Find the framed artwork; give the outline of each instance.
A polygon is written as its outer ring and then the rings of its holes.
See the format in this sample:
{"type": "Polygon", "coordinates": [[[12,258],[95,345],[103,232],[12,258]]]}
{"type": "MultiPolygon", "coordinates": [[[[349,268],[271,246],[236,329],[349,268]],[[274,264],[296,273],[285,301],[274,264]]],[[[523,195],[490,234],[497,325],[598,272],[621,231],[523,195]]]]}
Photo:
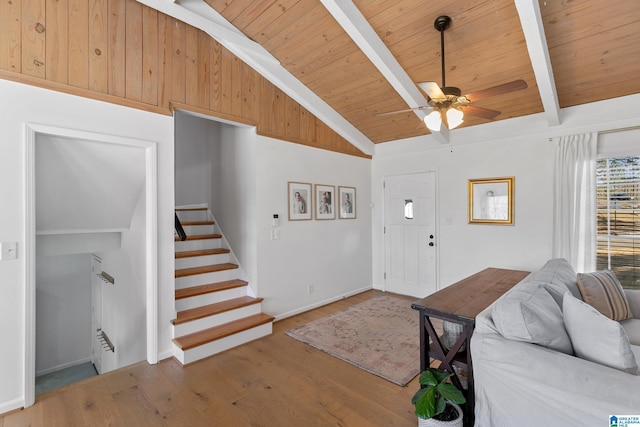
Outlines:
{"type": "Polygon", "coordinates": [[[315,218],[319,220],[331,219],[335,219],[335,186],[323,185],[315,184],[315,218]]]}
{"type": "Polygon", "coordinates": [[[339,219],[352,219],[356,218],[356,189],[353,187],[338,186],[339,208],[339,219]]]}
{"type": "Polygon", "coordinates": [[[288,211],[289,213],[288,218],[290,221],[299,220],[312,220],[312,184],[308,183],[292,182],[288,182],[288,199],[289,207],[288,211]]]}
{"type": "Polygon", "coordinates": [[[487,224],[510,225],[514,225],[514,177],[506,177],[502,178],[470,179],[468,183],[469,223],[487,224]]]}

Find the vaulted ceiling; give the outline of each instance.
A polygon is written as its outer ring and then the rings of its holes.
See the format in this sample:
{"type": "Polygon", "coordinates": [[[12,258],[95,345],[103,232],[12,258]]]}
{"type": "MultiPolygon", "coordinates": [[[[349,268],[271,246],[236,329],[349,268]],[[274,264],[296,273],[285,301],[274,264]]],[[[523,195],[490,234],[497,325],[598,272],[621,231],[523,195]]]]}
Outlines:
{"type": "MultiPolygon", "coordinates": [[[[516,80],[524,80],[528,88],[477,100],[473,105],[502,112],[493,120],[501,120],[543,112],[550,126],[561,123],[560,109],[640,92],[640,2],[627,0],[595,1],[551,0],[194,0],[180,0],[174,4],[165,0],[138,0],[143,3],[195,25],[208,33],[365,152],[371,153],[373,144],[431,133],[420,120],[430,111],[416,108],[427,105],[428,97],[415,83],[427,81],[442,82],[440,33],[433,26],[439,15],[448,15],[453,21],[445,33],[446,84],[460,88],[463,94],[470,94],[516,80]],[[379,116],[380,112],[413,109],[402,113],[379,116]]],[[[481,125],[489,120],[467,114],[461,127],[481,125]]],[[[443,143],[450,138],[446,130],[433,135],[443,143]]]]}

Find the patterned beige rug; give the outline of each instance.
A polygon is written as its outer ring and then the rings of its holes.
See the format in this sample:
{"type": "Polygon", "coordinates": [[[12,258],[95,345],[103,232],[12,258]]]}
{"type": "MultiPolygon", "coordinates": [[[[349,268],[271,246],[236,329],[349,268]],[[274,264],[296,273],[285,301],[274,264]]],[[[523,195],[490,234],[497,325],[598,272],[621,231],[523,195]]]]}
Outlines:
{"type": "Polygon", "coordinates": [[[288,335],[349,363],[401,386],[405,385],[419,373],[420,364],[419,359],[419,312],[411,308],[411,301],[395,297],[383,295],[369,300],[287,332],[288,335]]]}

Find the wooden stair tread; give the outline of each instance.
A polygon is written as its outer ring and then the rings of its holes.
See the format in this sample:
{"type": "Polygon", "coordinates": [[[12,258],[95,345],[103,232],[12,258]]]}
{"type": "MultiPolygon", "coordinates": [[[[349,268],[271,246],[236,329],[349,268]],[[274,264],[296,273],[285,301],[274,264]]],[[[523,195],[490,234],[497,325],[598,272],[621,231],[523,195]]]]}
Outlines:
{"type": "Polygon", "coordinates": [[[255,298],[247,296],[236,298],[220,302],[199,307],[178,312],[177,314],[177,318],[172,321],[173,325],[177,325],[232,310],[263,302],[263,298],[255,298]]]}
{"type": "Polygon", "coordinates": [[[215,224],[214,221],[210,221],[181,221],[181,224],[184,226],[190,226],[209,225],[213,225],[215,224]]]}
{"type": "Polygon", "coordinates": [[[201,256],[212,255],[223,254],[230,253],[230,250],[225,248],[217,248],[213,249],[208,249],[188,251],[175,252],[175,259],[184,258],[201,256]]]}
{"type": "MultiPolygon", "coordinates": [[[[223,237],[219,234],[206,234],[204,235],[191,235],[187,236],[186,241],[196,240],[215,239],[219,239],[223,237]]],[[[174,240],[176,241],[180,241],[180,239],[177,235],[174,240]]]]}
{"type": "Polygon", "coordinates": [[[262,313],[250,316],[234,321],[218,326],[173,339],[173,342],[181,349],[185,351],[203,344],[235,334],[273,321],[275,317],[262,313]]]}
{"type": "Polygon", "coordinates": [[[238,264],[228,263],[223,263],[221,264],[209,265],[203,266],[193,267],[175,270],[175,278],[179,278],[193,275],[210,273],[234,269],[238,268],[238,264]]]}
{"type": "Polygon", "coordinates": [[[209,293],[231,289],[248,285],[248,282],[239,279],[231,280],[208,284],[186,288],[175,290],[175,299],[177,300],[209,293]]]}

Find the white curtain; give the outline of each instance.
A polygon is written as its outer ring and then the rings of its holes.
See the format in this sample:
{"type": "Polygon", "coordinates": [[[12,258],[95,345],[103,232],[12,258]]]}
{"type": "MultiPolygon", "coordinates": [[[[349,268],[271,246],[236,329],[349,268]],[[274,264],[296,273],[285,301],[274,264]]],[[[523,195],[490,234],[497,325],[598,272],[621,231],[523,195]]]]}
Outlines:
{"type": "Polygon", "coordinates": [[[566,258],[577,272],[590,272],[595,270],[596,262],[596,195],[595,168],[597,133],[563,136],[556,141],[554,189],[553,258],[566,258]]]}

